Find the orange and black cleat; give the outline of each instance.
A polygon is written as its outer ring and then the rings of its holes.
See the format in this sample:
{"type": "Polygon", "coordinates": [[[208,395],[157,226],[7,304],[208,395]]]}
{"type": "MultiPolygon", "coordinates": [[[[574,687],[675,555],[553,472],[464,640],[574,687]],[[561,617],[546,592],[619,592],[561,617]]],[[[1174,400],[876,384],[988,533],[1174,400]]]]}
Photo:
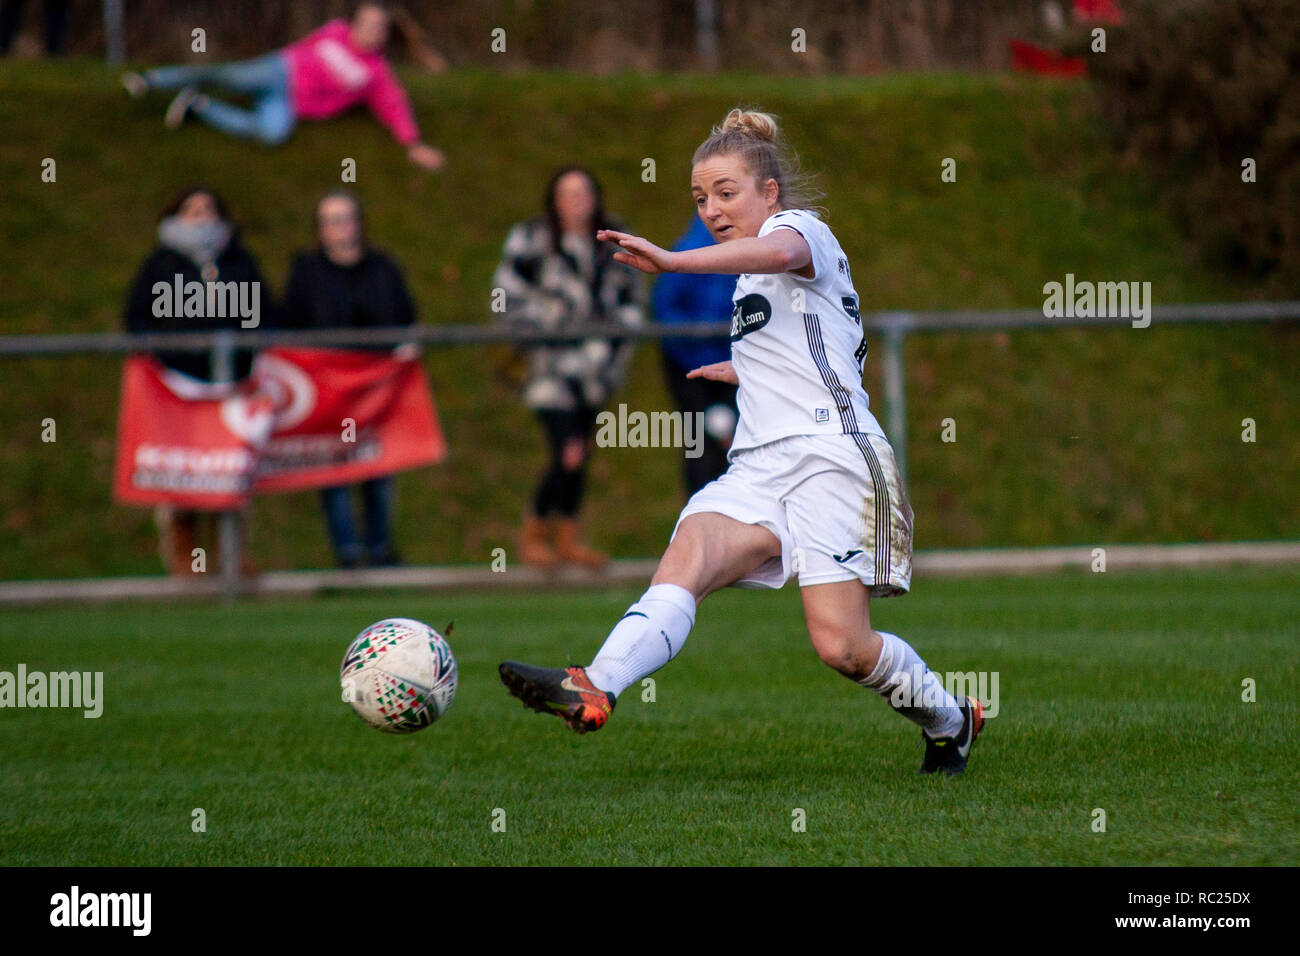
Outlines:
{"type": "Polygon", "coordinates": [[[525,706],[540,713],[554,714],[563,718],[569,727],[580,734],[599,729],[608,719],[615,705],[615,696],[595,687],[588,678],[584,667],[572,666],[565,668],[544,668],[507,660],[499,666],[500,679],[512,695],[520,699],[525,706]]]}

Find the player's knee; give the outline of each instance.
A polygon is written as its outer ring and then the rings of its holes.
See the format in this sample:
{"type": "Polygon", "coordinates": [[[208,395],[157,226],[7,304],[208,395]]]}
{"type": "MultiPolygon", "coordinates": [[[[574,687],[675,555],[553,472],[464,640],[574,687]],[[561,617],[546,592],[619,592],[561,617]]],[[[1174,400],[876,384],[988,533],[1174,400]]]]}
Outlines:
{"type": "Polygon", "coordinates": [[[699,600],[715,589],[714,585],[709,548],[686,528],[684,533],[679,532],[661,558],[651,584],[672,583],[687,589],[699,600]]]}
{"type": "Polygon", "coordinates": [[[811,641],[820,659],[829,667],[853,680],[860,680],[872,672],[879,657],[878,641],[873,640],[874,634],[855,622],[833,617],[808,619],[808,628],[811,641]]]}
{"type": "Polygon", "coordinates": [[[662,557],[652,580],[652,584],[674,583],[694,591],[703,572],[703,561],[699,550],[690,548],[670,545],[662,557]]]}
{"type": "Polygon", "coordinates": [[[859,667],[859,645],[846,630],[838,625],[823,622],[809,625],[809,630],[812,643],[820,659],[829,667],[847,676],[853,676],[859,667]]]}

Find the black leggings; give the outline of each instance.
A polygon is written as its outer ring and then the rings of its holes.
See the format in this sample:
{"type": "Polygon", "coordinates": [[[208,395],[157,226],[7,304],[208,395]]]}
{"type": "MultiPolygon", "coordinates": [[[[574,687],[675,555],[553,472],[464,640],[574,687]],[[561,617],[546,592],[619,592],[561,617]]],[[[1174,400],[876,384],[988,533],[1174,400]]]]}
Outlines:
{"type": "Polygon", "coordinates": [[[547,433],[551,454],[551,461],[536,490],[534,498],[534,514],[540,518],[555,515],[572,518],[578,512],[584,487],[587,453],[596,422],[597,410],[581,404],[575,411],[538,410],[539,417],[547,433]],[[586,446],[581,464],[575,469],[564,469],[563,450],[567,443],[574,437],[581,438],[586,446]]]}

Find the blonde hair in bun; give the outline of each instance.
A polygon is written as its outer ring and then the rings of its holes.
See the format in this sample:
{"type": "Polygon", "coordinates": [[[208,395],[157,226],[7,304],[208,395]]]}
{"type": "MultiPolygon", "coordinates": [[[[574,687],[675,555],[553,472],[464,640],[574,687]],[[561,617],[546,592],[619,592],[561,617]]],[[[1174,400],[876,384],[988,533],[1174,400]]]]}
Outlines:
{"type": "Polygon", "coordinates": [[[777,202],[782,209],[817,209],[815,203],[822,197],[810,178],[801,170],[798,159],[781,134],[777,117],[763,111],[733,108],[719,125],[714,127],[709,136],[696,150],[691,165],[715,156],[736,154],[761,187],[769,178],[775,180],[778,186],[777,202]]]}
{"type": "Polygon", "coordinates": [[[758,111],[749,111],[734,107],[727,115],[720,126],[714,128],[713,133],[722,132],[739,131],[759,139],[775,143],[779,134],[777,119],[770,114],[758,111]]]}

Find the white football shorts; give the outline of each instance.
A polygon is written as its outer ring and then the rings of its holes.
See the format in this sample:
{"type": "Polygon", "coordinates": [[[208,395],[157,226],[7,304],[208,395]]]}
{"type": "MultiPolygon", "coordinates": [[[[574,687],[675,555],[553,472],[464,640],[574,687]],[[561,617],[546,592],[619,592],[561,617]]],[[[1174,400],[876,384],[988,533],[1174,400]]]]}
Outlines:
{"type": "Polygon", "coordinates": [[[860,579],[876,598],[901,595],[909,590],[912,565],[913,512],[899,476],[891,446],[883,436],[859,433],[791,436],[734,453],[727,472],[692,495],[677,522],[696,513],[718,513],[738,521],[767,527],[781,542],[781,557],[770,559],[734,586],[780,588],[796,573],[800,586],[860,579]]]}

